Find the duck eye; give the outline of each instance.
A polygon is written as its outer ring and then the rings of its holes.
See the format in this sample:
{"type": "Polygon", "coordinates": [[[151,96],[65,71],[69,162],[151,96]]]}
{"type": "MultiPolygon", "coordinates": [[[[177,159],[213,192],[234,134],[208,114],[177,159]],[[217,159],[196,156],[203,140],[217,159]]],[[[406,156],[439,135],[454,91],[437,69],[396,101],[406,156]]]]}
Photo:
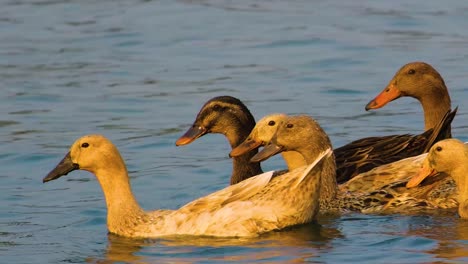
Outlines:
{"type": "Polygon", "coordinates": [[[436,151],[438,152],[442,151],[442,147],[441,146],[437,146],[439,147],[436,147],[436,151]]]}
{"type": "Polygon", "coordinates": [[[86,143],[83,143],[82,142],[81,147],[86,148],[90,145],[89,144],[85,142],[86,143]]]}
{"type": "Polygon", "coordinates": [[[414,69],[410,69],[408,72],[408,74],[415,74],[415,70],[414,69]]]}
{"type": "Polygon", "coordinates": [[[216,111],[220,111],[222,107],[221,106],[216,104],[216,105],[213,106],[213,110],[216,111]]]}
{"type": "Polygon", "coordinates": [[[275,121],[271,120],[272,121],[269,121],[268,125],[270,126],[274,126],[276,124],[275,121]]]}
{"type": "Polygon", "coordinates": [[[287,128],[293,128],[294,125],[289,123],[289,124],[286,125],[287,128]]]}

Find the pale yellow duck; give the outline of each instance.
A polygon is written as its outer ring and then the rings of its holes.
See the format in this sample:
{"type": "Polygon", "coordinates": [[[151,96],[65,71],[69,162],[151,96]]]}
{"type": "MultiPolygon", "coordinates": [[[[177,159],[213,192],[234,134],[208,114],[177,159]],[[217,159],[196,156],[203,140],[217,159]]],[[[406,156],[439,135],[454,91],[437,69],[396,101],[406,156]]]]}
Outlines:
{"type": "Polygon", "coordinates": [[[103,191],[107,206],[107,225],[109,232],[126,237],[157,237],[171,235],[243,236],[256,236],[262,233],[274,230],[279,230],[289,226],[311,222],[315,219],[318,209],[318,196],[320,189],[320,177],[325,163],[333,160],[331,156],[331,149],[325,148],[318,156],[317,160],[310,165],[298,169],[278,177],[272,177],[272,172],[266,173],[247,179],[240,183],[233,185],[189,203],[177,210],[167,210],[145,211],[139,206],[132,192],[125,164],[116,147],[102,135],[87,135],[75,141],[69,152],[57,166],[44,178],[43,182],[54,180],[76,169],[89,171],[95,175],[103,191]]]}
{"type": "Polygon", "coordinates": [[[435,144],[430,150],[423,162],[423,166],[419,174],[410,180],[407,185],[410,188],[415,187],[419,184],[426,178],[437,174],[438,173],[443,173],[448,175],[454,179],[458,193],[456,198],[459,204],[458,208],[458,212],[461,218],[468,218],[468,146],[459,140],[455,139],[446,139],[435,144]]]}
{"type": "MultiPolygon", "coordinates": [[[[314,161],[319,153],[326,149],[332,148],[331,142],[328,136],[318,123],[308,115],[288,116],[284,114],[274,114],[264,118],[258,122],[252,133],[258,133],[259,138],[265,140],[265,147],[250,160],[253,162],[260,162],[265,160],[274,155],[281,153],[294,153],[292,156],[284,155],[288,164],[288,168],[294,171],[296,166],[301,167],[305,164],[309,164],[314,161]],[[295,156],[300,158],[294,161],[295,156]],[[265,138],[264,135],[270,135],[265,138]]],[[[336,166],[333,155],[332,158],[325,161],[323,167],[321,176],[320,201],[320,209],[321,213],[337,213],[345,212],[347,209],[360,210],[366,206],[361,201],[352,199],[346,204],[342,204],[344,200],[349,198],[337,197],[336,166]]],[[[232,153],[236,151],[235,148],[232,153]]]]}

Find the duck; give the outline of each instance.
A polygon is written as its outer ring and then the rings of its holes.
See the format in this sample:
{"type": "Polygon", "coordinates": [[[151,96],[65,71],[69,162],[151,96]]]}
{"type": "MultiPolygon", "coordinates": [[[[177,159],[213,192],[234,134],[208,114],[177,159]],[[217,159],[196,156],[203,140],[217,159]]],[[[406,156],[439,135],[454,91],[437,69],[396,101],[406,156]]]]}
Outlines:
{"type": "MultiPolygon", "coordinates": [[[[415,188],[424,180],[429,177],[433,177],[439,174],[446,174],[454,180],[456,187],[456,198],[458,202],[458,213],[461,218],[468,219],[468,149],[468,145],[457,139],[452,138],[439,141],[431,147],[428,154],[425,158],[420,172],[409,181],[406,186],[409,188],[415,188]]],[[[450,188],[447,192],[454,192],[450,188]]]]}
{"type": "MultiPolygon", "coordinates": [[[[337,168],[336,177],[339,184],[346,182],[360,174],[382,165],[391,163],[406,158],[427,152],[430,147],[442,131],[451,124],[457,112],[457,108],[453,111],[447,113],[438,125],[418,135],[393,135],[378,137],[369,137],[360,139],[333,150],[337,168]]],[[[277,124],[283,119],[287,118],[285,114],[272,114],[264,117],[257,123],[245,140],[232,150],[229,155],[232,157],[236,157],[261,146],[270,141],[277,129],[277,124]]],[[[303,159],[293,154],[295,152],[287,152],[290,154],[283,155],[289,170],[302,166],[307,163],[303,159]]]]}
{"type": "MultiPolygon", "coordinates": [[[[305,165],[310,164],[317,155],[327,149],[332,149],[332,145],[328,136],[315,119],[307,115],[290,116],[284,115],[280,118],[276,119],[278,121],[274,135],[269,140],[262,150],[251,158],[250,162],[261,162],[274,155],[284,152],[295,152],[302,157],[301,159],[305,165]]],[[[336,174],[336,165],[334,156],[332,154],[331,158],[324,162],[321,178],[320,199],[320,207],[322,208],[336,198],[337,189],[336,174]]],[[[296,169],[289,166],[293,171],[296,169]]]]}
{"type": "MultiPolygon", "coordinates": [[[[207,134],[214,133],[224,134],[232,149],[236,147],[244,141],[256,124],[254,117],[242,101],[237,98],[230,96],[217,96],[207,101],[202,107],[196,117],[191,127],[181,136],[176,141],[176,146],[182,146],[187,145],[193,142],[197,139],[207,134]]],[[[258,151],[257,149],[252,149],[232,158],[232,172],[230,180],[230,185],[235,184],[256,175],[264,173],[259,163],[253,163],[249,162],[250,158],[254,156],[258,151]]]]}
{"type": "Polygon", "coordinates": [[[331,149],[326,149],[318,155],[316,161],[311,164],[274,178],[272,172],[263,173],[195,200],[176,210],[165,209],[152,211],[145,211],[139,205],[133,194],[125,163],[116,146],[108,139],[102,135],[95,134],[83,136],[75,141],[66,155],[43,179],[44,183],[57,179],[75,170],[84,170],[94,174],[103,191],[107,207],[107,228],[110,233],[125,237],[140,238],[149,238],[176,235],[194,235],[226,237],[250,237],[296,225],[308,223],[315,221],[319,206],[318,197],[320,189],[320,178],[325,163],[331,159],[332,153],[331,149]]]}
{"type": "MultiPolygon", "coordinates": [[[[380,178],[382,171],[376,173],[378,167],[366,173],[361,174],[349,181],[338,186],[335,180],[336,168],[333,163],[326,163],[322,175],[320,201],[320,211],[324,214],[337,212],[342,213],[349,211],[358,211],[364,213],[415,213],[441,208],[424,198],[432,187],[428,185],[409,191],[404,186],[410,178],[407,173],[402,173],[397,177],[388,173],[388,169],[383,171],[386,179],[380,178]]],[[[302,155],[307,164],[312,162],[320,149],[331,145],[326,134],[316,121],[307,116],[289,116],[281,121],[274,135],[261,151],[251,158],[251,162],[261,162],[283,151],[294,151],[302,155]]],[[[420,167],[420,163],[425,157],[419,156],[408,158],[413,160],[407,163],[416,172],[420,167]]],[[[454,205],[447,205],[449,209],[454,205]]],[[[392,165],[388,163],[387,168],[392,165]]]]}
{"type": "MultiPolygon", "coordinates": [[[[381,108],[390,102],[402,97],[411,97],[417,99],[420,103],[423,109],[424,115],[424,130],[426,131],[437,126],[440,122],[447,112],[451,111],[451,99],[446,85],[441,75],[433,66],[428,63],[419,61],[416,61],[405,64],[398,70],[385,88],[373,99],[365,106],[366,111],[381,108]]],[[[439,136],[434,143],[440,140],[452,137],[451,132],[451,126],[446,126],[441,132],[439,136]]]]}

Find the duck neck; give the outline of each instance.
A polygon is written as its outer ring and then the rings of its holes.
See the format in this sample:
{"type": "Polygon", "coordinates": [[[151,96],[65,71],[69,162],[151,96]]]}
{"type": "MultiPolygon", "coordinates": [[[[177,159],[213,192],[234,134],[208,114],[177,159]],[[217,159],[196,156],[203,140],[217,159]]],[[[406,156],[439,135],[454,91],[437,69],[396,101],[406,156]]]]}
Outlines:
{"type": "MultiPolygon", "coordinates": [[[[330,202],[336,198],[337,191],[336,170],[335,158],[333,154],[332,156],[328,157],[324,164],[321,176],[320,199],[321,204],[330,202]]],[[[309,150],[308,152],[301,152],[308,165],[314,162],[319,153],[313,153],[309,150]]]]}
{"type": "Polygon", "coordinates": [[[425,130],[435,127],[441,121],[444,116],[451,108],[451,101],[446,87],[445,86],[441,88],[436,88],[428,89],[430,92],[419,98],[419,100],[423,108],[424,114],[425,126],[425,130]]]}
{"type": "Polygon", "coordinates": [[[134,226],[133,222],[145,215],[145,213],[138,204],[132,192],[126,168],[122,160],[121,162],[111,161],[112,166],[110,166],[96,171],[95,174],[98,179],[104,194],[108,212],[107,213],[107,222],[108,228],[111,233],[119,234],[128,229],[134,226]]]}
{"type": "MultiPolygon", "coordinates": [[[[250,160],[254,155],[258,153],[258,149],[254,149],[249,151],[242,155],[232,158],[233,162],[233,169],[230,184],[235,184],[253,176],[257,175],[263,172],[261,168],[260,163],[255,162],[250,162],[250,160]]],[[[250,132],[255,124],[255,120],[251,120],[249,123],[235,122],[232,124],[238,124],[232,128],[234,129],[230,129],[225,132],[225,135],[228,140],[230,144],[232,149],[236,147],[242,143],[248,136],[250,132]]]]}
{"type": "Polygon", "coordinates": [[[326,161],[325,162],[323,170],[321,176],[321,180],[320,199],[322,203],[325,202],[327,203],[331,201],[336,198],[337,191],[336,170],[336,168],[335,159],[333,155],[332,157],[328,157],[326,161]]]}

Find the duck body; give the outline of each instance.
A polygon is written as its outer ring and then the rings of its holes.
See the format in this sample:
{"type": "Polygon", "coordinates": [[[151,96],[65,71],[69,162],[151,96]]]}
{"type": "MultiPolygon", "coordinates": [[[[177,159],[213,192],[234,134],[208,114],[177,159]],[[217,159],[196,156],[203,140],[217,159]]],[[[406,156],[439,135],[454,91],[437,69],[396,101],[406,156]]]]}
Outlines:
{"type": "Polygon", "coordinates": [[[129,179],[125,165],[116,147],[107,139],[100,135],[88,135],[77,140],[72,146],[69,153],[65,157],[42,181],[46,182],[54,180],[76,169],[87,170],[95,175],[103,191],[107,207],[107,224],[109,232],[126,237],[138,237],[143,238],[176,235],[235,236],[256,236],[263,233],[294,225],[307,223],[315,220],[319,206],[318,197],[320,190],[320,177],[324,162],[331,154],[331,150],[324,151],[314,163],[285,174],[280,177],[274,177],[272,172],[264,173],[201,198],[189,203],[177,210],[167,210],[145,211],[139,206],[131,190],[129,179]]]}

